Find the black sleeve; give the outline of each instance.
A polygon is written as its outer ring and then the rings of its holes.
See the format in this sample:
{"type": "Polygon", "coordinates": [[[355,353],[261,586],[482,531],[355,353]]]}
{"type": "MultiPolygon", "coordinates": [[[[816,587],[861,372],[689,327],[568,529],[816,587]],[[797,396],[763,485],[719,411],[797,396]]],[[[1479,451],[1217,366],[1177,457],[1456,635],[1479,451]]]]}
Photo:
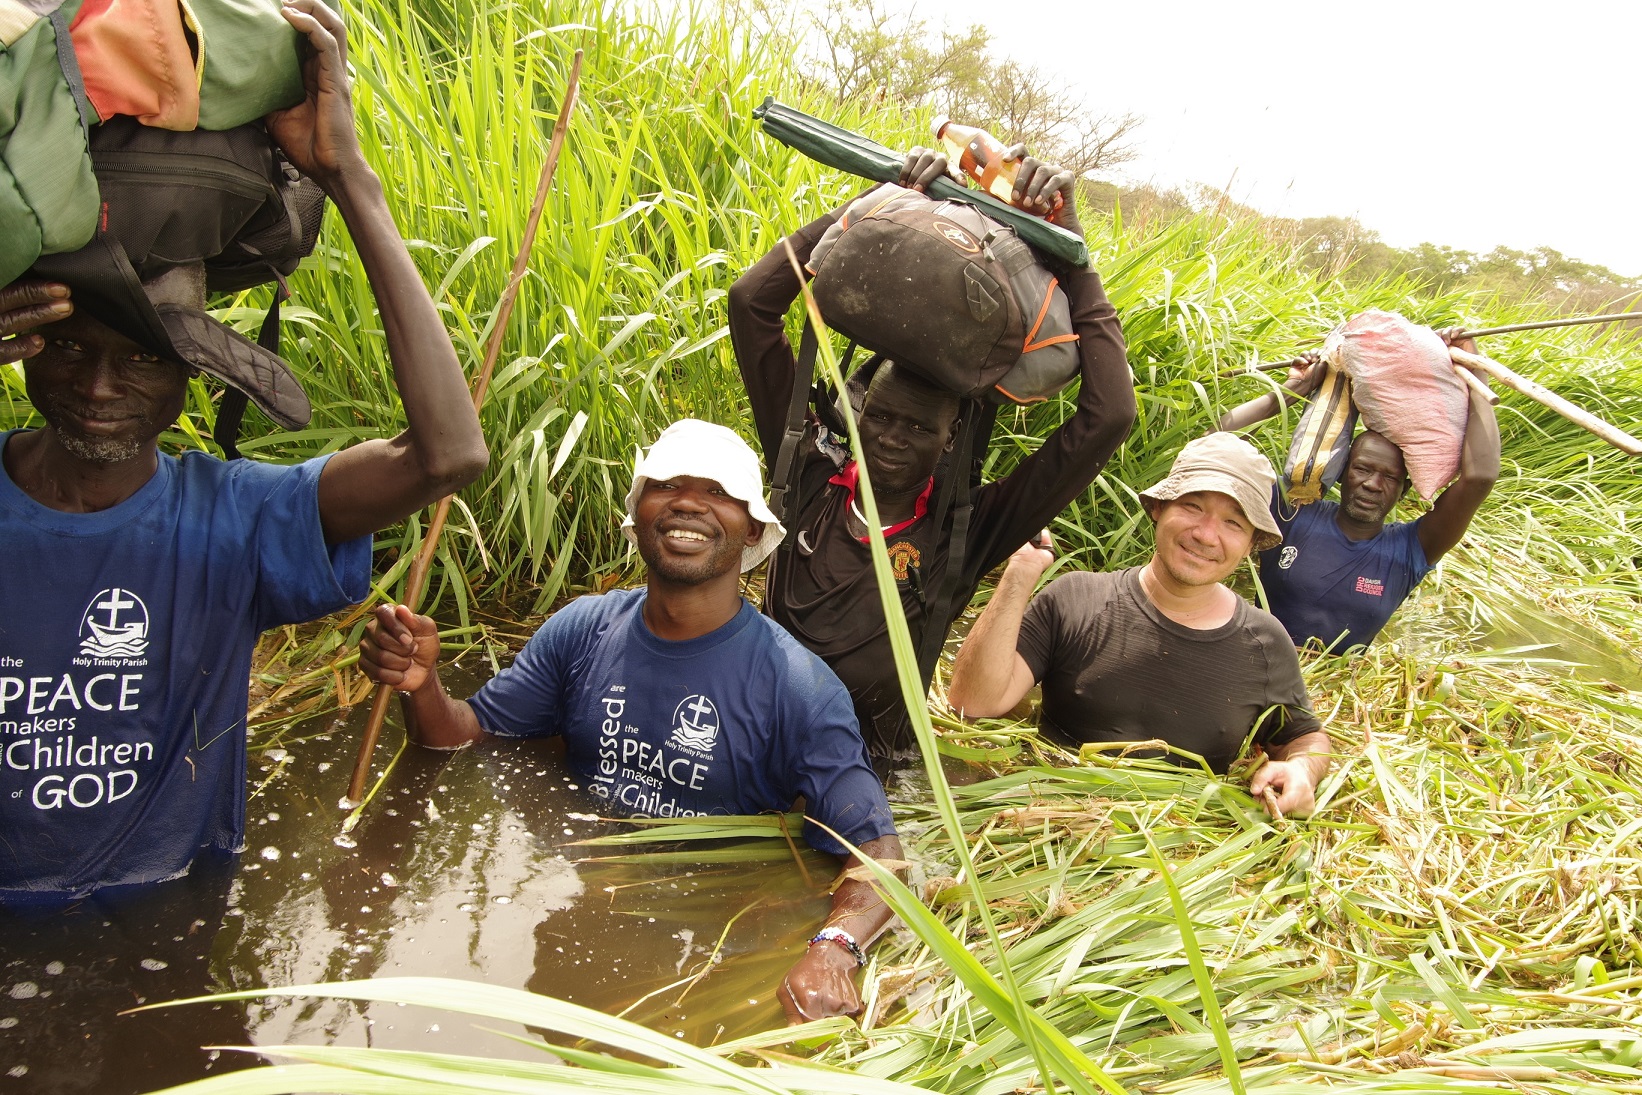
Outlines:
{"type": "Polygon", "coordinates": [[[978,580],[1056,516],[1093,481],[1130,432],[1138,410],[1120,322],[1095,271],[1071,271],[1063,282],[1079,344],[1081,376],[1075,412],[1008,476],[980,489],[975,504],[973,552],[965,569],[978,580]]]}
{"type": "Polygon", "coordinates": [[[800,294],[800,282],[786,250],[789,243],[799,263],[804,264],[823,234],[843,214],[843,206],[799,229],[750,267],[730,288],[728,298],[728,325],[733,348],[748,396],[767,466],[773,468],[784,433],[796,368],[795,354],[785,332],[785,318],[792,303],[800,294]]]}
{"type": "Polygon", "coordinates": [[[1297,653],[1290,638],[1275,618],[1271,618],[1265,626],[1256,625],[1258,637],[1267,660],[1267,705],[1279,709],[1259,720],[1253,739],[1263,745],[1283,745],[1303,736],[1323,729],[1320,721],[1315,714],[1304,682],[1297,653]]]}

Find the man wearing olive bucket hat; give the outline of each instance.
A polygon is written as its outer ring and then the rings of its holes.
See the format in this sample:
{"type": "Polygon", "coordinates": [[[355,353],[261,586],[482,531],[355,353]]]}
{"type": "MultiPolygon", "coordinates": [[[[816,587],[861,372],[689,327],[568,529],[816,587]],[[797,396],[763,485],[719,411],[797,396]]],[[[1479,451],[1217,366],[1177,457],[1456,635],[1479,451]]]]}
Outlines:
{"type": "Polygon", "coordinates": [[[1214,771],[1224,773],[1252,738],[1268,758],[1252,777],[1251,791],[1276,813],[1309,814],[1317,783],[1327,768],[1331,743],[1310,707],[1294,646],[1277,620],[1221,584],[1250,553],[1282,542],[1267,503],[1276,477],[1268,460],[1250,444],[1229,434],[1214,434],[1186,444],[1167,477],[1139,495],[1155,527],[1155,553],[1145,565],[1116,572],[1063,574],[1032,598],[1035,584],[1054,559],[1044,536],[1013,554],[995,593],[959,652],[947,696],[952,707],[971,717],[999,716],[1013,709],[1036,682],[1043,684],[1042,729],[1053,740],[1069,745],[1160,740],[1175,751],[1200,756],[1214,771]]]}
{"type": "MultiPolygon", "coordinates": [[[[563,736],[569,768],[610,813],[663,817],[787,811],[801,795],[806,805],[805,839],[816,849],[841,857],[849,853],[834,832],[876,859],[899,860],[901,850],[884,793],[867,759],[848,693],[831,669],[739,596],[740,575],[761,563],[779,544],[785,531],[767,507],[757,457],[741,437],[723,427],[688,418],[665,429],[636,467],[622,529],[648,566],[645,587],[582,597],[558,611],[536,632],[512,663],[466,702],[447,696],[436,672],[439,644],[435,622],[402,606],[380,606],[361,643],[361,666],[370,678],[400,690],[411,739],[429,748],[454,749],[487,737],[563,736]]],[[[861,1006],[852,973],[864,960],[862,949],[891,916],[869,883],[848,878],[835,890],[830,917],[776,993],[792,1021],[851,1013],[861,1006]]]]}

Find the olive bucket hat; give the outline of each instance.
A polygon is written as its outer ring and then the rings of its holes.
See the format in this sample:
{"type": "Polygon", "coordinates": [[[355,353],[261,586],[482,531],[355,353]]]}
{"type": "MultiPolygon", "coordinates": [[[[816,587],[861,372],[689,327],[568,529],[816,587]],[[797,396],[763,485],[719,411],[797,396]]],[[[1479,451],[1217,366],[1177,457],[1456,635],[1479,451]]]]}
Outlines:
{"type": "Polygon", "coordinates": [[[1206,490],[1232,496],[1255,529],[1253,548],[1256,552],[1267,550],[1282,543],[1282,536],[1270,512],[1270,504],[1276,476],[1269,459],[1250,443],[1229,433],[1217,432],[1187,443],[1174,460],[1168,476],[1139,494],[1142,498],[1155,502],[1169,501],[1190,493],[1206,490]]]}

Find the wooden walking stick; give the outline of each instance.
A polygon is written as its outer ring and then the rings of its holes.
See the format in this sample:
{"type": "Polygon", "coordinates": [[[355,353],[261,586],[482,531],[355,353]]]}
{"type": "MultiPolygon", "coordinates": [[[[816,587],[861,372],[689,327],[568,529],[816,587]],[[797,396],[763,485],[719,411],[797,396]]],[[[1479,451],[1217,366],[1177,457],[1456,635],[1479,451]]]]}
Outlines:
{"type": "Polygon", "coordinates": [[[1642,320],[1642,311],[1622,313],[1592,315],[1545,321],[1540,321],[1461,332],[1457,337],[1463,339],[1523,331],[1556,328],[1571,326],[1632,320],[1642,320]]]}
{"type": "MultiPolygon", "coordinates": [[[[578,94],[583,51],[578,48],[572,63],[566,93],[552,134],[519,251],[513,265],[511,275],[499,301],[496,317],[486,348],[481,369],[471,391],[476,413],[482,406],[529,257],[578,94]]],[[[417,612],[453,498],[446,496],[438,502],[418,553],[408,571],[404,604],[417,612]]],[[[347,794],[347,804],[358,804],[362,799],[373,753],[394,692],[390,686],[378,684],[347,794]]]]}
{"type": "Polygon", "coordinates": [[[1539,384],[1486,357],[1469,353],[1456,347],[1450,347],[1450,356],[1455,363],[1486,373],[1506,386],[1544,405],[1570,421],[1630,455],[1642,455],[1642,441],[1579,407],[1539,384]]]}
{"type": "MultiPolygon", "coordinates": [[[[1539,321],[1459,332],[1454,338],[1465,339],[1516,332],[1635,320],[1642,320],[1642,312],[1628,312],[1572,317],[1554,320],[1539,321]]],[[[1224,370],[1216,375],[1222,379],[1245,375],[1252,371],[1258,372],[1284,370],[1301,363],[1303,359],[1296,358],[1288,360],[1259,363],[1239,370],[1224,370]]]]}
{"type": "Polygon", "coordinates": [[[1499,396],[1469,368],[1463,366],[1458,362],[1454,360],[1454,370],[1457,376],[1481,398],[1491,406],[1497,406],[1499,402],[1499,396]]]}

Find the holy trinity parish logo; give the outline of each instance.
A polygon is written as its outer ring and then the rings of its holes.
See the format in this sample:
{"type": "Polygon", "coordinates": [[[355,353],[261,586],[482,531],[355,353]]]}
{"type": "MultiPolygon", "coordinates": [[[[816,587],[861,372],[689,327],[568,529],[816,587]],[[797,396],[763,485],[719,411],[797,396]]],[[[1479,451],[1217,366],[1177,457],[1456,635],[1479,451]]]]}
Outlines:
{"type": "Polygon", "coordinates": [[[148,644],[149,618],[146,607],[140,598],[126,589],[115,587],[99,592],[91,601],[82,617],[79,632],[81,656],[95,658],[137,658],[143,655],[148,644]]]}
{"type": "Polygon", "coordinates": [[[697,694],[685,698],[675,709],[672,732],[668,744],[695,754],[711,755],[719,729],[719,714],[711,700],[704,695],[697,694]]]}

